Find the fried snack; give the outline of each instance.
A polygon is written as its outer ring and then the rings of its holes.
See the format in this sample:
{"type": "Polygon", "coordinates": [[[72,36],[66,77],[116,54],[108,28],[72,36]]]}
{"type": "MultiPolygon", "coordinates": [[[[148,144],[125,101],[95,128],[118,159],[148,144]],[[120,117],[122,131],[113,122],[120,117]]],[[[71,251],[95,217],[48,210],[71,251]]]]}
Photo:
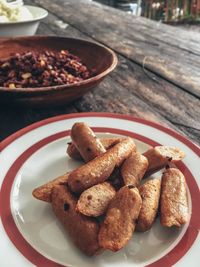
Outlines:
{"type": "Polygon", "coordinates": [[[166,146],[157,146],[153,148],[151,148],[144,153],[143,154],[148,160],[149,164],[148,168],[145,174],[145,177],[147,177],[166,166],[169,162],[173,162],[173,163],[177,162],[181,160],[185,157],[185,153],[178,148],[174,147],[166,146]]]}
{"type": "Polygon", "coordinates": [[[84,161],[87,162],[91,160],[105,152],[106,152],[106,150],[100,141],[96,136],[92,130],[86,123],[80,122],[74,124],[71,130],[71,137],[74,145],[75,145],[84,161]]]}
{"type": "Polygon", "coordinates": [[[70,158],[77,160],[82,160],[82,158],[79,152],[76,147],[73,143],[74,142],[69,142],[67,148],[66,152],[70,158]]]}
{"type": "Polygon", "coordinates": [[[103,182],[109,178],[115,167],[120,165],[131,153],[135,148],[135,144],[132,138],[126,138],[111,148],[103,154],[99,156],[82,166],[78,168],[71,172],[68,179],[68,183],[69,187],[72,192],[80,193],[92,186],[103,182]]]}
{"type": "Polygon", "coordinates": [[[93,219],[85,216],[76,211],[76,205],[77,201],[70,193],[66,186],[62,185],[58,185],[53,188],[52,193],[52,207],[54,212],[57,217],[62,223],[66,230],[69,234],[74,244],[83,252],[90,256],[94,255],[99,251],[98,236],[99,230],[99,226],[97,222],[93,219]]]}
{"type": "Polygon", "coordinates": [[[125,185],[129,185],[138,186],[146,171],[148,167],[148,161],[146,157],[142,155],[138,152],[134,153],[132,153],[130,157],[125,160],[122,166],[121,170],[121,174],[123,178],[124,182],[125,185]]]}
{"type": "MultiPolygon", "coordinates": [[[[124,139],[123,138],[119,138],[115,137],[117,138],[99,138],[100,141],[106,150],[110,149],[112,147],[116,144],[120,142],[120,141],[124,139]]],[[[76,160],[82,160],[82,158],[78,150],[74,144],[73,142],[72,142],[68,144],[67,150],[67,154],[72,158],[76,160]]]]}
{"type": "Polygon", "coordinates": [[[120,167],[116,167],[108,179],[108,181],[115,189],[116,190],[118,191],[124,184],[123,180],[121,176],[121,172],[120,167]]]}
{"type": "Polygon", "coordinates": [[[104,214],[105,213],[110,202],[112,200],[116,193],[115,189],[107,182],[105,182],[101,184],[98,184],[84,191],[81,195],[78,201],[77,206],[77,210],[81,213],[87,216],[97,217],[104,214]]]}
{"type": "Polygon", "coordinates": [[[161,190],[161,195],[160,220],[162,225],[165,226],[169,227],[173,226],[177,226],[179,227],[185,223],[189,220],[189,210],[187,197],[186,184],[185,178],[181,171],[179,169],[173,168],[169,168],[167,169],[166,169],[162,177],[161,190]]]}
{"type": "Polygon", "coordinates": [[[43,201],[50,202],[51,202],[51,196],[52,190],[54,186],[67,183],[68,178],[69,174],[69,172],[65,174],[61,176],[60,176],[57,178],[48,182],[49,183],[44,184],[41,186],[33,190],[32,195],[36,198],[43,201]]]}
{"type": "Polygon", "coordinates": [[[139,192],[142,198],[142,204],[138,219],[137,221],[136,230],[143,232],[149,230],[152,226],[157,214],[158,210],[160,196],[161,182],[159,179],[151,179],[139,187],[139,192]]]}
{"type": "Polygon", "coordinates": [[[114,251],[118,251],[126,245],[131,238],[135,227],[135,221],[137,220],[140,210],[142,202],[139,192],[137,188],[129,188],[129,186],[123,186],[116,194],[116,195],[109,205],[107,213],[103,223],[100,228],[99,237],[99,243],[100,247],[114,251]]]}

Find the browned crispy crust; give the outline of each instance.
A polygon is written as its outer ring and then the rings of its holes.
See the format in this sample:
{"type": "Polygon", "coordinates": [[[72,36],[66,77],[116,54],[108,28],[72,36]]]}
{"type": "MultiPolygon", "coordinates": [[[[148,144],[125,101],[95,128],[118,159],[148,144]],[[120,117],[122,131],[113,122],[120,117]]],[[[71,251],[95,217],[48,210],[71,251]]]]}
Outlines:
{"type": "Polygon", "coordinates": [[[140,210],[142,202],[139,192],[137,188],[133,188],[131,189],[127,186],[120,188],[116,195],[109,205],[107,213],[103,223],[100,228],[99,237],[99,243],[102,248],[107,249],[114,251],[118,251],[126,245],[131,238],[135,227],[135,222],[138,217],[140,210]]]}
{"type": "Polygon", "coordinates": [[[107,150],[109,149],[123,140],[125,138],[114,137],[112,138],[100,138],[100,140],[105,149],[107,150]]]}
{"type": "Polygon", "coordinates": [[[87,124],[82,122],[79,122],[74,124],[71,130],[71,136],[73,143],[76,147],[84,161],[87,162],[91,160],[105,152],[106,150],[99,139],[97,138],[92,130],[87,124]]]}
{"type": "Polygon", "coordinates": [[[110,202],[112,200],[116,193],[115,189],[107,182],[103,182],[105,183],[98,184],[84,191],[81,195],[78,201],[77,206],[77,210],[83,214],[87,216],[89,216],[96,217],[104,214],[105,213],[110,202]]]}
{"type": "Polygon", "coordinates": [[[139,191],[142,198],[142,204],[138,219],[137,221],[136,230],[144,232],[145,231],[149,230],[152,226],[157,214],[158,210],[160,195],[161,181],[158,179],[151,179],[139,187],[139,191]]]}
{"type": "Polygon", "coordinates": [[[97,222],[91,218],[85,216],[76,211],[76,205],[77,201],[70,193],[66,186],[62,185],[58,185],[53,188],[52,195],[52,207],[55,214],[62,223],[66,230],[69,234],[74,244],[82,251],[88,255],[91,256],[99,252],[98,236],[99,230],[99,226],[97,222]]]}
{"type": "Polygon", "coordinates": [[[82,158],[79,152],[76,147],[73,143],[74,142],[72,142],[68,143],[68,144],[66,152],[70,158],[71,157],[73,159],[78,160],[82,160],[82,158]]]}
{"type": "Polygon", "coordinates": [[[185,157],[185,153],[178,148],[174,147],[164,146],[157,146],[153,148],[151,148],[144,153],[143,154],[148,160],[149,163],[148,168],[145,174],[145,177],[147,177],[156,172],[157,171],[161,170],[164,167],[170,162],[177,162],[181,160],[185,157]]]}
{"type": "Polygon", "coordinates": [[[86,189],[96,184],[101,183],[108,179],[115,167],[120,165],[131,153],[135,149],[135,145],[134,141],[130,138],[126,138],[103,154],[90,161],[84,165],[76,169],[70,173],[68,180],[68,184],[71,191],[79,193],[83,192],[86,189]]]}
{"type": "Polygon", "coordinates": [[[167,169],[166,169],[162,177],[161,190],[161,195],[160,220],[162,225],[165,226],[169,227],[174,226],[181,226],[181,225],[186,223],[189,219],[189,212],[187,196],[186,185],[185,177],[184,176],[179,169],[173,168],[169,168],[167,169]]]}
{"type": "Polygon", "coordinates": [[[50,202],[51,202],[51,195],[53,187],[60,184],[67,183],[68,178],[69,174],[70,173],[67,173],[55,179],[48,182],[49,183],[44,184],[33,190],[32,195],[36,198],[43,201],[50,202]]]}
{"type": "MultiPolygon", "coordinates": [[[[100,141],[105,149],[107,150],[114,146],[116,144],[120,142],[123,138],[119,138],[115,137],[117,138],[99,138],[100,141]]],[[[68,144],[67,150],[67,154],[72,158],[77,160],[81,160],[82,158],[78,150],[73,142],[72,142],[68,144]]]]}
{"type": "Polygon", "coordinates": [[[118,191],[124,184],[123,180],[121,176],[121,172],[120,167],[116,167],[110,176],[108,180],[111,185],[118,191]]]}
{"type": "Polygon", "coordinates": [[[121,174],[123,178],[124,182],[125,185],[129,185],[138,186],[146,171],[148,167],[148,161],[146,157],[142,155],[138,152],[134,153],[132,153],[130,157],[125,160],[122,166],[121,170],[121,174]]]}

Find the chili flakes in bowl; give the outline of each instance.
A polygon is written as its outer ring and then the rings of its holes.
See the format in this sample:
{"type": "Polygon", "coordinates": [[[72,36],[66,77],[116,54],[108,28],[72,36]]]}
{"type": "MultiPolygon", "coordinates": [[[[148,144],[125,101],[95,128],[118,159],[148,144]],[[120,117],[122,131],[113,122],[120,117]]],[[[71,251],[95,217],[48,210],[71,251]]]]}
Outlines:
{"type": "Polygon", "coordinates": [[[0,86],[12,89],[19,88],[32,88],[54,86],[68,84],[73,84],[87,79],[93,76],[92,71],[89,71],[87,67],[82,63],[80,58],[70,53],[66,50],[62,50],[59,52],[46,51],[42,52],[31,52],[17,53],[12,56],[8,59],[0,60],[0,86]]]}

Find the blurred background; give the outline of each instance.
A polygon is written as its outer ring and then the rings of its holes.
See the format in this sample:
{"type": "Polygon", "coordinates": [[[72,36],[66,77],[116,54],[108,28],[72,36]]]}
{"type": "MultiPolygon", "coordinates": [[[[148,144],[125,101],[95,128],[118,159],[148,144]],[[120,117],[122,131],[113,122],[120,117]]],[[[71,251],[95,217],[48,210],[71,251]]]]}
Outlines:
{"type": "Polygon", "coordinates": [[[94,0],[96,1],[122,10],[132,14],[145,17],[153,20],[160,21],[170,24],[177,25],[183,25],[187,26],[189,25],[193,25],[192,28],[199,28],[198,25],[200,25],[200,0],[94,0]],[[193,26],[197,24],[197,27],[193,26]]]}

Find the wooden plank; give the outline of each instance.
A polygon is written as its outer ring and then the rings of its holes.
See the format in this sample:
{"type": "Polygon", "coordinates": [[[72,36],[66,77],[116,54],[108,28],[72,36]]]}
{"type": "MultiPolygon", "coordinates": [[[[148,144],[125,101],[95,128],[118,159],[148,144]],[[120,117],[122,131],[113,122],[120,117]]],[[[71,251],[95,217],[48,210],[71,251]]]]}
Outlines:
{"type": "MultiPolygon", "coordinates": [[[[145,118],[158,121],[176,129],[180,128],[186,134],[190,136],[193,140],[198,141],[200,137],[200,114],[198,111],[198,99],[181,90],[175,86],[169,83],[157,76],[150,73],[146,73],[140,66],[121,56],[118,56],[119,60],[118,68],[96,89],[92,92],[88,94],[79,101],[74,102],[76,107],[80,111],[104,111],[126,113],[145,118]],[[193,137],[191,129],[197,129],[193,137]],[[179,101],[177,104],[177,97],[179,101]],[[185,104],[185,103],[187,103],[187,109],[185,104]]],[[[58,18],[50,14],[41,25],[44,31],[40,33],[45,34],[46,31],[44,27],[48,27],[48,30],[57,35],[79,38],[90,40],[90,38],[74,28],[68,25],[65,29],[60,28],[57,22],[58,18]]]]}
{"type": "Polygon", "coordinates": [[[49,1],[51,0],[34,0],[34,3],[42,6],[54,13],[65,22],[71,25],[98,41],[106,45],[140,65],[153,72],[194,95],[200,97],[200,77],[199,73],[200,57],[200,37],[197,35],[192,35],[190,32],[178,29],[174,27],[155,22],[144,18],[132,16],[128,14],[100,4],[85,0],[83,1],[79,0],[75,1],[71,0],[64,2],[61,0],[49,1]]]}
{"type": "Polygon", "coordinates": [[[1,122],[0,127],[0,141],[19,130],[35,122],[58,115],[63,114],[72,113],[76,113],[77,109],[74,108],[73,104],[69,104],[63,107],[55,108],[50,107],[45,109],[40,108],[36,109],[18,107],[4,106],[0,106],[0,118],[1,122]]]}
{"type": "MultiPolygon", "coordinates": [[[[130,88],[130,94],[133,90],[136,96],[138,96],[151,106],[156,106],[160,114],[161,112],[165,118],[167,112],[169,121],[171,116],[170,112],[165,109],[166,103],[163,107],[163,102],[167,102],[169,106],[169,110],[174,112],[172,117],[182,115],[180,116],[184,116],[185,112],[188,115],[184,118],[180,117],[180,121],[188,127],[193,127],[197,129],[200,129],[200,114],[198,114],[199,105],[199,101],[194,97],[165,81],[157,76],[147,73],[140,67],[122,56],[118,56],[120,61],[116,70],[111,74],[113,83],[119,82],[122,87],[130,88]],[[143,91],[138,85],[142,84],[143,91]],[[177,105],[177,98],[179,98],[179,102],[177,105]],[[186,108],[185,103],[187,103],[187,111],[186,108]]],[[[59,28],[55,23],[57,20],[57,18],[51,14],[50,14],[43,24],[48,25],[48,29],[55,33],[57,35],[64,36],[68,36],[76,38],[80,37],[84,39],[91,40],[90,38],[82,33],[76,29],[68,25],[67,29],[64,30],[59,28]]]]}
{"type": "MultiPolygon", "coordinates": [[[[24,109],[5,107],[0,109],[0,118],[3,123],[0,126],[0,139],[2,139],[15,131],[36,121],[56,115],[66,113],[95,111],[121,113],[128,114],[159,122],[164,125],[168,126],[184,134],[200,145],[200,130],[199,123],[200,119],[197,110],[197,99],[155,75],[152,78],[152,73],[146,74],[143,69],[126,58],[119,56],[119,64],[115,71],[108,77],[96,88],[72,104],[67,104],[66,106],[46,109],[41,108],[36,110],[30,109],[24,109]],[[180,97],[180,104],[176,105],[176,98],[180,97]],[[187,109],[184,104],[185,100],[187,104],[187,109]]],[[[64,30],[63,26],[63,22],[54,15],[50,14],[39,27],[38,34],[45,34],[65,36],[87,39],[91,39],[90,38],[68,24],[64,30]]]]}

